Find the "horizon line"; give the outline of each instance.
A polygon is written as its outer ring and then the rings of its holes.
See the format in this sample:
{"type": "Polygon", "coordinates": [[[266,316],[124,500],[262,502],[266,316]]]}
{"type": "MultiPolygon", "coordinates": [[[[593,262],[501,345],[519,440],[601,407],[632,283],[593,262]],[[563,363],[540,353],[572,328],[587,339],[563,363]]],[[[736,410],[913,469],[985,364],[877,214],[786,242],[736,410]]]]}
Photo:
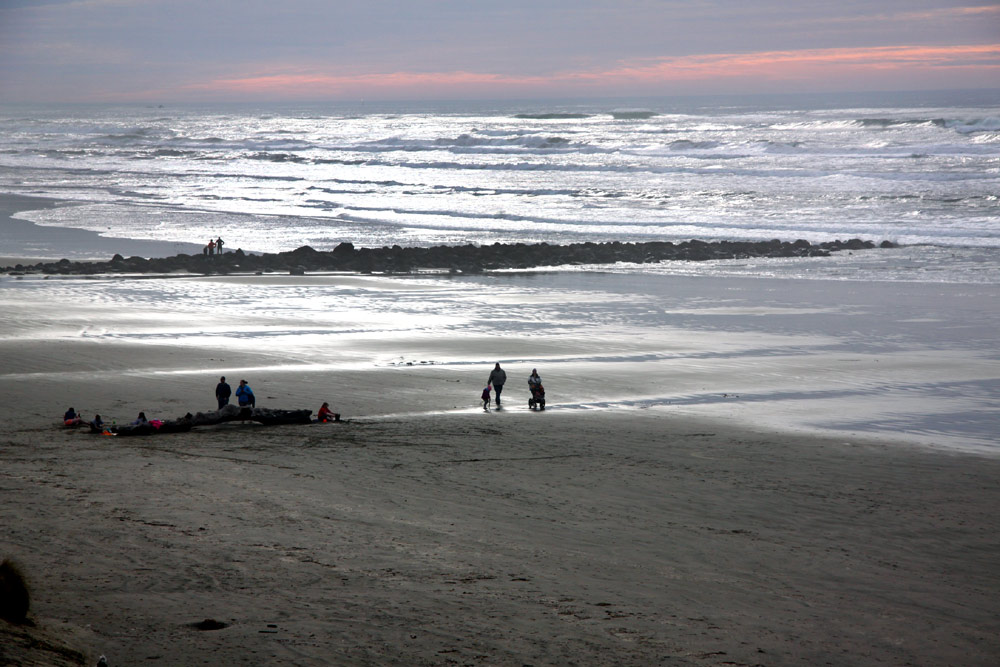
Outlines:
{"type": "Polygon", "coordinates": [[[237,99],[217,100],[164,99],[160,100],[74,100],[0,101],[0,107],[64,105],[62,106],[136,106],[146,108],[154,108],[168,104],[176,106],[234,105],[247,106],[267,104],[410,104],[506,103],[529,102],[570,102],[626,100],[661,100],[684,99],[812,97],[827,97],[841,95],[981,93],[1000,93],[1000,85],[979,87],[932,88],[841,89],[828,91],[764,92],[727,92],[640,94],[546,95],[500,96],[481,96],[421,98],[415,97],[384,98],[342,97],[237,99]]]}

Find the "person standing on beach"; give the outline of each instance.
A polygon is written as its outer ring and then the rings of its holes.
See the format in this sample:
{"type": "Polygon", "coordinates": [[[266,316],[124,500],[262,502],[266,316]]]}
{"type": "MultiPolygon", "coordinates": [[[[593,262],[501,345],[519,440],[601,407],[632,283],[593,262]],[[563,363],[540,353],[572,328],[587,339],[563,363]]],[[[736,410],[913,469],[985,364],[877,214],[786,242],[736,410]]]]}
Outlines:
{"type": "Polygon", "coordinates": [[[499,363],[497,362],[488,379],[488,384],[494,387],[496,404],[499,408],[501,404],[501,393],[506,380],[506,372],[501,368],[499,363]]]}
{"type": "Polygon", "coordinates": [[[222,255],[223,253],[223,248],[224,242],[221,236],[217,238],[216,243],[216,250],[218,255],[222,255]]]}
{"type": "Polygon", "coordinates": [[[241,379],[239,385],[235,393],[237,397],[239,406],[242,408],[255,408],[255,397],[253,392],[246,380],[241,379]]]}
{"type": "Polygon", "coordinates": [[[232,391],[230,386],[226,381],[226,379],[223,375],[217,385],[215,392],[218,402],[218,409],[221,410],[224,406],[229,404],[230,398],[232,391]]]}

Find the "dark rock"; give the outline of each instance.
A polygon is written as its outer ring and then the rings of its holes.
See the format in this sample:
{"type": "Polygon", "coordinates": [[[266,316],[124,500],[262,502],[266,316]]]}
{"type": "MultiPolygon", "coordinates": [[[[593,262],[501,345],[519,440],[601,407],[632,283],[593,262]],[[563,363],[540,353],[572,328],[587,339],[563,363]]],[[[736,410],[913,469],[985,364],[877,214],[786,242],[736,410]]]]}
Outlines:
{"type": "MultiPolygon", "coordinates": [[[[651,263],[674,260],[699,261],[730,258],[823,256],[835,251],[876,248],[875,242],[856,239],[827,242],[814,245],[802,239],[791,242],[776,240],[758,242],[740,241],[707,242],[696,239],[675,244],[670,242],[625,243],[619,242],[601,243],[587,242],[562,245],[516,243],[479,246],[468,244],[460,246],[356,248],[349,242],[340,243],[333,251],[324,252],[305,246],[289,252],[258,255],[246,254],[239,250],[222,256],[188,255],[150,259],[131,256],[127,261],[117,254],[108,262],[72,262],[68,260],[25,267],[5,268],[2,272],[23,271],[50,274],[148,273],[172,273],[184,271],[197,274],[224,274],[237,270],[250,273],[285,272],[300,276],[310,271],[336,271],[406,273],[422,269],[469,273],[493,270],[567,264],[651,263]]],[[[888,240],[877,247],[887,248],[897,247],[888,240]]]]}
{"type": "Polygon", "coordinates": [[[29,607],[30,598],[26,581],[18,566],[6,558],[0,565],[0,618],[15,624],[25,624],[29,607]]]}
{"type": "Polygon", "coordinates": [[[229,626],[226,623],[218,621],[214,619],[205,619],[202,621],[190,624],[190,627],[202,631],[209,631],[223,629],[229,626]]]}

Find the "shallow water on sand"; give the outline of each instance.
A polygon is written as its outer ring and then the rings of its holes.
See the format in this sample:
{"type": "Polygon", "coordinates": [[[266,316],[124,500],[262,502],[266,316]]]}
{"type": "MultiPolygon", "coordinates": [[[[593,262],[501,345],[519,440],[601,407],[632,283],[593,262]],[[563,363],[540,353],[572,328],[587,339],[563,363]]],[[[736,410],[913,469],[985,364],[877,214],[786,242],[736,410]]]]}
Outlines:
{"type": "MultiPolygon", "coordinates": [[[[996,333],[1000,328],[1000,289],[990,284],[720,277],[580,272],[533,272],[470,277],[259,276],[222,278],[84,279],[0,278],[0,296],[16,324],[6,331],[10,338],[213,349],[268,354],[270,360],[240,371],[327,374],[340,372],[425,374],[428,390],[395,403],[392,411],[410,414],[472,408],[493,363],[499,360],[510,376],[505,414],[527,413],[525,378],[537,366],[546,384],[549,411],[555,415],[597,409],[685,412],[771,428],[876,436],[948,448],[999,450],[994,417],[1000,407],[1000,362],[996,333]]],[[[130,369],[132,374],[214,374],[204,368],[175,363],[130,369]]],[[[6,382],[32,370],[13,363],[4,371],[6,382]]],[[[101,382],[101,369],[90,373],[101,382]]]]}

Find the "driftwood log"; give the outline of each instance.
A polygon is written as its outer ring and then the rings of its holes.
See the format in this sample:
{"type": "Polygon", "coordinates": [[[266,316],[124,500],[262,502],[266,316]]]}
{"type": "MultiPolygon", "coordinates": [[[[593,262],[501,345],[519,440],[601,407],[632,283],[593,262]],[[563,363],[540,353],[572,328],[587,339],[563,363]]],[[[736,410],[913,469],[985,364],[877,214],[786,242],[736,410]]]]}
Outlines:
{"type": "Polygon", "coordinates": [[[294,410],[259,408],[243,408],[228,404],[220,410],[209,412],[199,412],[193,415],[189,413],[178,419],[162,421],[158,427],[149,422],[137,425],[116,426],[110,429],[112,433],[121,436],[140,436],[190,431],[195,426],[213,425],[234,421],[253,421],[268,425],[306,424],[312,421],[311,410],[305,409],[294,410]]]}

